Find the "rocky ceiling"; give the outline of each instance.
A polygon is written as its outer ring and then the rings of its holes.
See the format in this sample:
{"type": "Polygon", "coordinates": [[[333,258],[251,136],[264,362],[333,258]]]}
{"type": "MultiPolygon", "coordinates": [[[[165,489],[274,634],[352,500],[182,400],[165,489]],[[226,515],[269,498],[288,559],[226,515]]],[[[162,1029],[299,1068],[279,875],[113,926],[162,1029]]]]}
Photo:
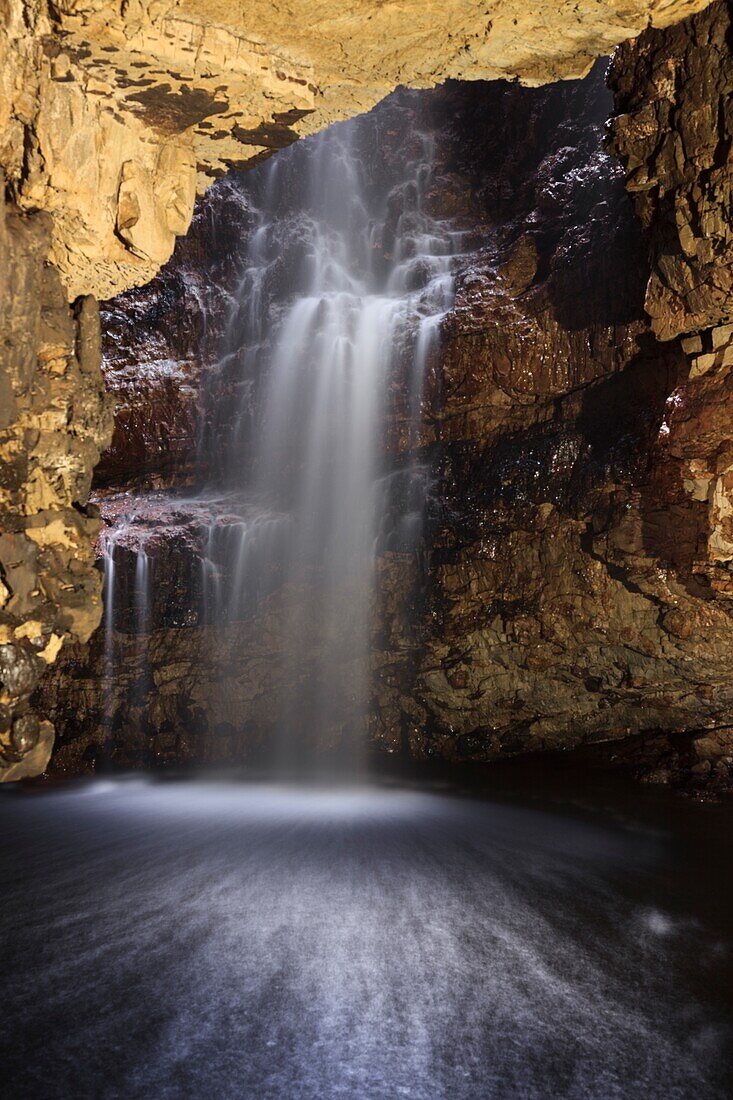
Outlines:
{"type": "Polygon", "coordinates": [[[5,28],[0,35],[0,157],[20,208],[52,213],[52,256],[71,301],[82,293],[104,298],[149,280],[171,254],[175,236],[187,232],[196,191],[233,166],[243,167],[303,135],[368,109],[397,85],[428,86],[449,78],[514,79],[536,84],[585,74],[593,60],[650,25],[665,26],[705,7],[705,0],[537,0],[529,5],[518,0],[352,0],[336,3],[331,0],[257,0],[239,5],[216,0],[2,0],[5,28]]]}

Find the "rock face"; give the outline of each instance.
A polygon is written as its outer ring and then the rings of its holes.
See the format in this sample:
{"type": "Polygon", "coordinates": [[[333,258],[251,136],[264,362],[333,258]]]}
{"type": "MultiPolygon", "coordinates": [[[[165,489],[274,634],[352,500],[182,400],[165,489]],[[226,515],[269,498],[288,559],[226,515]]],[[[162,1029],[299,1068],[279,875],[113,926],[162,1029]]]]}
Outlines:
{"type": "Polygon", "coordinates": [[[241,260],[241,242],[251,226],[245,193],[234,174],[215,186],[196,210],[188,235],[178,241],[173,259],[151,283],[101,305],[105,381],[115,404],[115,428],[112,442],[95,471],[96,487],[136,485],[139,489],[188,484],[204,470],[197,444],[199,399],[205,387],[204,375],[219,358],[241,260]]]}
{"type": "MultiPolygon", "coordinates": [[[[435,365],[429,429],[423,442],[447,505],[436,504],[429,525],[432,552],[414,584],[429,619],[406,634],[394,619],[395,654],[388,646],[378,661],[389,688],[378,691],[382,716],[374,737],[394,748],[399,728],[414,752],[483,757],[544,740],[563,740],[558,727],[581,716],[585,724],[594,695],[579,695],[582,706],[553,712],[556,696],[539,698],[524,674],[492,681],[504,662],[522,669],[531,634],[520,630],[515,655],[486,653],[496,619],[461,618],[460,636],[475,638],[487,675],[475,671],[470,690],[459,686],[449,708],[432,703],[446,689],[432,670],[451,616],[430,634],[463,583],[519,613],[511,582],[484,565],[466,581],[464,565],[482,554],[451,543],[449,514],[457,523],[475,507],[470,487],[511,443],[530,445],[541,474],[520,491],[546,518],[513,514],[496,486],[487,486],[481,509],[506,511],[504,527],[477,520],[475,547],[488,525],[504,547],[506,531],[530,529],[535,571],[556,570],[551,550],[565,539],[578,564],[559,595],[543,584],[533,590],[543,609],[553,601],[567,628],[555,634],[541,611],[532,617],[550,646],[566,644],[559,667],[575,661],[571,639],[584,637],[572,617],[581,607],[592,632],[598,629],[598,606],[618,628],[610,648],[624,646],[621,619],[632,618],[631,652],[655,646],[649,690],[642,693],[654,729],[680,704],[676,727],[723,723],[727,648],[720,638],[726,612],[731,541],[731,463],[723,428],[729,351],[727,6],[702,0],[575,5],[572,14],[557,0],[534,5],[531,15],[513,1],[279,6],[270,0],[247,5],[246,17],[215,0],[6,0],[0,5],[0,165],[5,169],[6,214],[2,229],[3,311],[9,334],[0,370],[0,737],[6,778],[41,769],[52,739],[49,727],[28,718],[28,699],[41,671],[64,642],[85,638],[100,618],[99,579],[92,566],[93,510],[86,508],[91,472],[110,430],[96,351],[100,331],[92,296],[104,298],[150,281],[191,222],[195,192],[231,168],[251,165],[301,135],[368,107],[398,83],[431,85],[445,78],[516,76],[529,85],[587,72],[594,57],[643,30],[637,43],[624,47],[612,68],[620,117],[613,123],[613,145],[628,167],[629,179],[653,251],[647,299],[652,332],[643,320],[636,288],[638,241],[632,247],[631,271],[618,271],[625,231],[602,221],[615,216],[605,201],[591,201],[593,163],[563,163],[561,146],[543,152],[533,138],[529,156],[537,154],[534,207],[521,195],[513,209],[497,172],[479,214],[498,234],[484,265],[465,271],[454,318],[445,326],[445,361],[435,365]],[[633,417],[631,474],[617,461],[617,443],[604,425],[604,398],[585,406],[581,395],[605,384],[623,412],[640,371],[652,406],[633,417]],[[585,428],[599,436],[614,477],[581,475],[585,428]],[[562,511],[543,476],[563,463],[584,488],[562,511]],[[623,235],[594,238],[590,219],[582,233],[565,232],[590,215],[623,235]],[[686,640],[663,625],[703,614],[686,640]],[[660,353],[653,336],[691,338],[660,353]],[[562,459],[546,441],[563,424],[562,459]],[[513,222],[533,218],[531,233],[520,234],[513,222]],[[708,659],[711,683],[692,668],[708,659]],[[669,401],[657,436],[657,402],[669,401]],[[425,718],[423,740],[411,731],[425,718]]],[[[122,398],[117,445],[105,460],[101,483],[127,478],[120,444],[124,415],[137,447],[135,481],[146,486],[186,482],[195,390],[200,385],[191,356],[136,380],[131,362],[119,361],[110,387],[122,398]],[[157,405],[165,429],[134,410],[157,405]]],[[[624,692],[606,727],[612,735],[643,726],[628,711],[642,696],[624,692]]],[[[479,96],[468,143],[490,128],[479,96]]],[[[393,447],[401,429],[398,402],[386,431],[393,447]]],[[[625,686],[628,653],[609,699],[625,686]]],[[[461,202],[446,186],[441,202],[461,202]]]]}
{"type": "Polygon", "coordinates": [[[70,307],[55,269],[46,263],[51,223],[44,213],[24,218],[12,205],[0,207],[0,267],[13,275],[5,284],[2,303],[3,367],[0,377],[0,454],[3,466],[0,482],[0,766],[9,780],[44,770],[53,744],[52,726],[29,709],[29,698],[46,667],[54,661],[64,640],[86,641],[101,618],[101,584],[94,563],[93,542],[98,531],[97,510],[86,506],[93,467],[110,438],[111,420],[104,397],[100,350],[98,309],[95,300],[85,296],[70,307]]]}
{"type": "MultiPolygon", "coordinates": [[[[383,430],[397,471],[415,460],[426,468],[429,491],[420,552],[384,548],[378,561],[380,597],[373,624],[373,744],[385,751],[476,762],[514,753],[612,741],[629,744],[625,754],[649,780],[671,779],[692,790],[729,785],[732,648],[725,443],[730,428],[727,335],[720,326],[691,346],[659,339],[644,309],[645,286],[656,272],[616,161],[604,148],[604,122],[613,107],[599,68],[584,81],[536,91],[499,84],[452,85],[414,100],[415,126],[432,125],[439,153],[430,198],[436,212],[467,229],[473,244],[458,271],[456,305],[443,323],[440,350],[430,365],[417,452],[407,430],[405,380],[394,389],[383,430]]],[[[134,497],[139,519],[128,529],[127,586],[132,592],[142,538],[164,587],[150,611],[153,629],[140,632],[132,597],[121,603],[111,639],[73,650],[44,689],[44,705],[61,731],[54,766],[70,772],[112,762],[250,760],[266,746],[274,728],[283,597],[276,584],[265,600],[222,630],[209,627],[197,585],[206,543],[206,518],[182,507],[174,518],[163,515],[155,497],[134,497]],[[105,665],[111,644],[119,676],[105,699],[105,665]]],[[[405,138],[396,122],[379,132],[392,134],[381,154],[399,157],[405,138]]],[[[101,504],[111,523],[130,499],[107,497],[101,504]]],[[[345,664],[339,680],[347,712],[351,671],[345,664]]]]}
{"type": "Polygon", "coordinates": [[[516,166],[509,152],[504,183],[514,209],[497,254],[468,271],[459,287],[455,311],[445,327],[434,409],[438,456],[433,469],[432,544],[424,591],[425,613],[416,644],[404,633],[383,652],[380,730],[392,745],[399,729],[413,754],[482,760],[509,752],[570,746],[643,732],[725,727],[730,724],[730,560],[725,549],[730,425],[725,412],[727,335],[722,328],[705,337],[705,347],[718,344],[705,377],[677,343],[659,343],[640,309],[648,269],[614,168],[602,152],[590,88],[584,90],[557,92],[566,121],[550,126],[553,92],[519,106],[532,93],[503,91],[503,103],[489,103],[488,116],[507,120],[494,136],[496,149],[512,149],[509,135],[516,127],[510,96],[529,123],[516,166]]]}
{"type": "MultiPolygon", "coordinates": [[[[733,322],[733,230],[730,216],[733,174],[730,153],[733,125],[730,102],[733,73],[731,6],[719,0],[701,14],[662,34],[647,30],[632,44],[626,44],[616,53],[610,75],[618,113],[612,125],[612,146],[626,167],[626,182],[652,247],[653,267],[645,303],[656,333],[664,340],[733,322]]],[[[715,346],[728,339],[724,333],[715,346]]]]}
{"type": "Polygon", "coordinates": [[[0,157],[20,208],[51,213],[51,255],[71,299],[90,293],[102,299],[150,280],[172,253],[175,237],[187,232],[196,191],[231,168],[248,166],[306,133],[368,109],[400,83],[428,87],[448,78],[515,77],[534,84],[583,74],[595,58],[649,25],[666,26],[705,6],[704,0],[632,0],[575,6],[571,14],[560,0],[544,0],[528,13],[514,0],[491,0],[484,4],[414,0],[396,7],[358,0],[346,4],[296,2],[285,6],[266,0],[240,7],[215,0],[137,0],[121,3],[104,0],[4,0],[0,50],[3,90],[0,118],[0,157]]]}

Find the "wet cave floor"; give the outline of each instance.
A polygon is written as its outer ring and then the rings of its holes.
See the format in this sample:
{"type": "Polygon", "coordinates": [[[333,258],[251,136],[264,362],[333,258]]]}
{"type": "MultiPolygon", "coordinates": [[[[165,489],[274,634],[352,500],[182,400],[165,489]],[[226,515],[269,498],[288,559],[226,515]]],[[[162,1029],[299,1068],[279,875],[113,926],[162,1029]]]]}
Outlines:
{"type": "Polygon", "coordinates": [[[374,781],[370,786],[326,789],[225,778],[117,778],[2,792],[0,803],[2,914],[3,1095],[14,1098],[252,1097],[261,1098],[599,1098],[707,1098],[728,1096],[733,993],[732,806],[694,805],[666,792],[518,771],[489,790],[462,790],[453,782],[374,781]]]}

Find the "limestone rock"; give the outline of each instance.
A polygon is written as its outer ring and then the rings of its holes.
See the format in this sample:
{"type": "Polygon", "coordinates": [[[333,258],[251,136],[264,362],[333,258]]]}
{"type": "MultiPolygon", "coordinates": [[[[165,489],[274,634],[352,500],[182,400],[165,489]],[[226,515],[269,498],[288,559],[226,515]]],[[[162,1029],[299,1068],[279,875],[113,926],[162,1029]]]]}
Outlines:
{"type": "Polygon", "coordinates": [[[63,641],[88,639],[101,615],[100,584],[92,546],[98,527],[93,511],[85,509],[94,465],[110,438],[111,421],[102,382],[97,303],[83,298],[70,308],[56,272],[47,262],[51,233],[50,217],[42,212],[29,217],[10,206],[0,208],[0,267],[14,273],[2,286],[3,357],[0,366],[0,626],[0,704],[26,731],[12,742],[0,739],[0,776],[10,779],[32,774],[47,763],[53,741],[52,727],[44,722],[39,739],[31,743],[26,732],[35,719],[28,711],[28,700],[46,666],[55,657],[63,641]]]}
{"type": "Polygon", "coordinates": [[[139,0],[119,5],[106,0],[64,0],[48,6],[29,0],[7,0],[0,37],[0,65],[3,82],[0,113],[0,157],[21,208],[52,213],[53,257],[71,300],[84,293],[103,298],[149,281],[173,250],[174,236],[185,232],[192,213],[195,176],[201,188],[230,169],[251,164],[302,135],[369,108],[399,84],[430,86],[449,78],[515,78],[533,84],[582,75],[596,58],[647,27],[668,25],[705,6],[704,0],[633,0],[575,5],[571,11],[559,0],[543,0],[529,12],[514,0],[490,0],[485,5],[417,0],[397,6],[352,0],[348,4],[260,1],[242,8],[216,0],[139,0]]]}

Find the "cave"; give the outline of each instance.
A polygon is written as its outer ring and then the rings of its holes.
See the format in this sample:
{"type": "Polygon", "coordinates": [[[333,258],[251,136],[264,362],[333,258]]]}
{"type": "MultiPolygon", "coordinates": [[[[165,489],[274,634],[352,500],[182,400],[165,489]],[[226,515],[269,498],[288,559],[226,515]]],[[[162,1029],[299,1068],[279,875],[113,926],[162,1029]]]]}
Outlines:
{"type": "Polygon", "coordinates": [[[281,6],[267,0],[233,13],[214,0],[12,0],[0,10],[2,357],[0,364],[0,816],[7,1088],[9,1097],[497,1098],[727,1097],[731,1084],[733,905],[729,874],[733,775],[733,453],[732,4],[725,0],[519,6],[515,1],[281,6]]]}

